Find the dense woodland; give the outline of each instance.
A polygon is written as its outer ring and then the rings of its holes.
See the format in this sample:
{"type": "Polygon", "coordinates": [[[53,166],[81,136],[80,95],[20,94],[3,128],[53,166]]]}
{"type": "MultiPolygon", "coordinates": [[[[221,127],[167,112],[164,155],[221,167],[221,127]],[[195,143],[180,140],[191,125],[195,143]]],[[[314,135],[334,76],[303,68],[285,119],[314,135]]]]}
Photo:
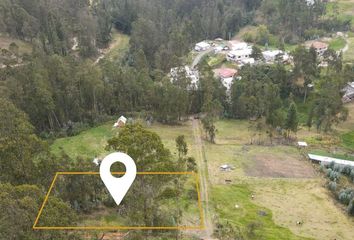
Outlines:
{"type": "MultiPolygon", "coordinates": [[[[167,74],[171,68],[184,64],[186,56],[196,41],[221,37],[227,39],[246,25],[264,25],[264,36],[254,41],[263,45],[273,40],[280,45],[288,43],[297,43],[323,35],[334,30],[347,30],[351,22],[323,18],[325,7],[323,1],[317,1],[311,6],[300,0],[97,0],[0,0],[0,32],[5,35],[32,43],[32,54],[23,54],[24,64],[17,67],[0,68],[0,211],[13,218],[0,224],[0,239],[60,239],[70,235],[70,239],[81,239],[73,233],[33,232],[30,228],[50,180],[57,170],[91,169],[83,161],[73,160],[67,156],[55,157],[49,151],[48,140],[61,136],[70,136],[76,134],[82,129],[102,122],[121,114],[134,117],[138,114],[168,124],[173,124],[192,114],[204,113],[203,126],[212,143],[215,137],[214,121],[221,117],[253,120],[264,119],[270,130],[287,138],[298,129],[299,124],[314,127],[319,131],[330,131],[333,125],[346,119],[348,114],[341,100],[341,90],[347,81],[354,81],[354,66],[342,64],[342,57],[331,50],[324,55],[330,66],[321,69],[316,51],[299,46],[293,52],[294,66],[286,66],[281,63],[270,65],[244,66],[240,71],[241,80],[234,82],[229,97],[223,85],[215,78],[211,68],[205,60],[198,65],[201,76],[198,89],[188,91],[189,79],[182,76],[172,84],[167,74]],[[101,48],[109,46],[112,28],[130,35],[130,48],[122,63],[105,59],[94,65],[94,60],[101,48]],[[307,119],[299,119],[297,104],[305,106],[307,119]],[[71,49],[78,38],[79,54],[71,49]],[[29,219],[29,223],[18,224],[19,219],[29,219]],[[314,84],[314,88],[307,88],[309,83],[314,84]],[[15,211],[19,215],[10,215],[15,211]]],[[[107,148],[117,150],[128,149],[135,159],[150,157],[156,161],[155,166],[157,170],[181,167],[192,169],[193,159],[187,158],[180,139],[181,154],[178,160],[172,159],[171,155],[163,146],[159,137],[134,125],[123,132],[120,137],[136,136],[136,139],[127,142],[128,146],[121,146],[118,139],[110,139],[107,148]],[[141,139],[141,144],[151,139],[150,153],[137,151],[137,139],[141,139]]],[[[83,189],[82,194],[54,199],[53,212],[59,213],[71,207],[79,211],[89,211],[97,200],[88,195],[98,189],[83,189]]],[[[149,222],[162,220],[154,215],[148,215],[155,210],[148,207],[142,218],[149,222]]],[[[68,182],[62,188],[71,189],[76,183],[68,182]]],[[[18,49],[14,45],[9,51],[18,55],[18,49]]],[[[74,215],[64,219],[75,219],[74,215]]],[[[146,189],[145,195],[152,194],[146,189]]]]}

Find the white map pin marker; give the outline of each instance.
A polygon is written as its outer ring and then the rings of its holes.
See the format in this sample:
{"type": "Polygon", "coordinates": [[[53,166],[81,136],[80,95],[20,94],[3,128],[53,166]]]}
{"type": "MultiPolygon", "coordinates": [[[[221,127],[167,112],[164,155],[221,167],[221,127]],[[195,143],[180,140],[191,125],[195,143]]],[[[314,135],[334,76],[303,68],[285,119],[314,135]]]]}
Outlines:
{"type": "Polygon", "coordinates": [[[131,185],[134,181],[136,176],[136,166],[134,161],[129,155],[120,152],[116,152],[108,155],[102,161],[100,167],[100,175],[101,179],[107,188],[117,205],[119,205],[128,191],[131,185]],[[113,163],[120,162],[124,164],[126,169],[126,173],[121,177],[114,177],[111,172],[110,169],[113,163]]]}

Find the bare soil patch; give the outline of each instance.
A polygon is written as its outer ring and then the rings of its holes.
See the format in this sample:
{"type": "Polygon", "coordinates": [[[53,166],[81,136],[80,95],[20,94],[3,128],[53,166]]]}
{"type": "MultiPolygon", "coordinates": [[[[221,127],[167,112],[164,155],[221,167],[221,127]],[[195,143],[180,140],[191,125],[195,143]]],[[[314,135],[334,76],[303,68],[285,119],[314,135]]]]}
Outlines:
{"type": "Polygon", "coordinates": [[[252,159],[254,162],[246,167],[245,171],[248,176],[256,177],[283,178],[311,178],[315,177],[315,172],[313,168],[309,162],[299,160],[299,159],[293,156],[281,156],[263,153],[255,155],[252,159]]]}

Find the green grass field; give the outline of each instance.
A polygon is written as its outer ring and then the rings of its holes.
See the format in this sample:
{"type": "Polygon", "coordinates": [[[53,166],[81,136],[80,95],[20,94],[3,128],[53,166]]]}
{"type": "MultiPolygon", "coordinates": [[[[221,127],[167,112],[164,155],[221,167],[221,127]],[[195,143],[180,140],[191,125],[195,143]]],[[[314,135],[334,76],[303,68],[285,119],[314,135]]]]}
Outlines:
{"type": "Polygon", "coordinates": [[[339,38],[335,38],[330,41],[329,44],[329,48],[334,49],[332,50],[338,51],[344,48],[346,44],[346,43],[345,39],[344,39],[340,37],[339,38]]]}
{"type": "Polygon", "coordinates": [[[119,62],[121,61],[125,54],[129,49],[129,36],[116,31],[113,31],[112,36],[111,45],[109,50],[105,57],[106,58],[112,61],[119,62]]]}
{"type": "Polygon", "coordinates": [[[238,185],[226,186],[217,186],[212,188],[212,198],[215,206],[215,210],[218,214],[221,223],[225,223],[228,222],[241,229],[242,234],[251,239],[257,239],[278,240],[282,239],[286,240],[297,239],[306,239],[306,238],[297,236],[288,229],[284,227],[279,226],[274,223],[272,213],[269,209],[255,204],[251,199],[252,192],[250,190],[249,186],[242,184],[236,184],[238,185]],[[251,225],[255,226],[254,231],[251,231],[251,225]]]}

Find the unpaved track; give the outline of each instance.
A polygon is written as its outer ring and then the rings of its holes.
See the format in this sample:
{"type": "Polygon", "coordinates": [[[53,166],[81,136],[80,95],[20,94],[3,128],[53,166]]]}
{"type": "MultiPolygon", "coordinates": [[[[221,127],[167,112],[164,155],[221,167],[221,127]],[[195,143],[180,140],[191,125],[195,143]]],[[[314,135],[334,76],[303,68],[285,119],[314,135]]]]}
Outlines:
{"type": "Polygon", "coordinates": [[[199,172],[201,192],[201,199],[203,203],[204,219],[205,230],[203,231],[202,238],[205,239],[211,239],[213,232],[213,225],[212,216],[210,212],[208,186],[209,181],[208,176],[208,168],[204,153],[202,137],[201,136],[201,131],[200,127],[199,120],[193,119],[192,125],[197,155],[197,161],[199,172]]]}

